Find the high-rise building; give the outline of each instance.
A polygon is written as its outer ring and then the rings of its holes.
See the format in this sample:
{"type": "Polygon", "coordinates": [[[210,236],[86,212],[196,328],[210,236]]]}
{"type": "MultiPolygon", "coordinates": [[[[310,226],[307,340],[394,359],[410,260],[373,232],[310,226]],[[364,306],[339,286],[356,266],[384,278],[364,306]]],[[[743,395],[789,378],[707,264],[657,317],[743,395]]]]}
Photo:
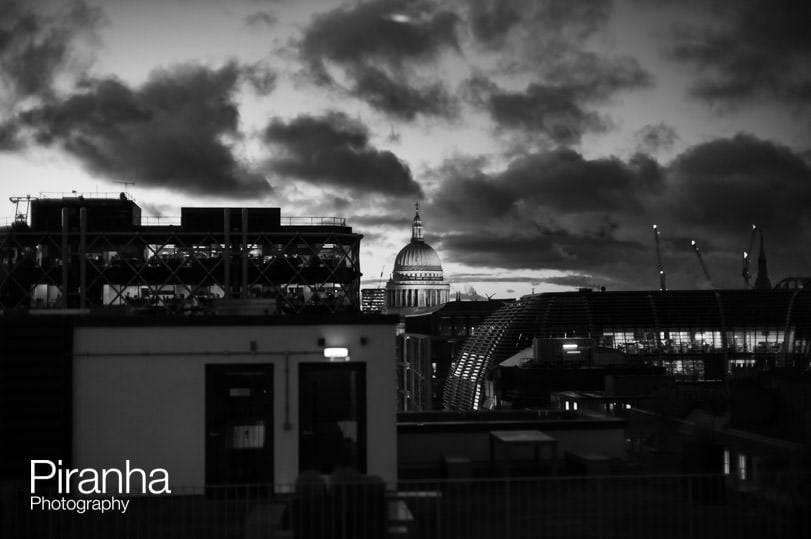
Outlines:
{"type": "Polygon", "coordinates": [[[361,311],[364,313],[381,313],[385,308],[385,298],[386,290],[382,288],[366,288],[361,290],[361,311]]]}

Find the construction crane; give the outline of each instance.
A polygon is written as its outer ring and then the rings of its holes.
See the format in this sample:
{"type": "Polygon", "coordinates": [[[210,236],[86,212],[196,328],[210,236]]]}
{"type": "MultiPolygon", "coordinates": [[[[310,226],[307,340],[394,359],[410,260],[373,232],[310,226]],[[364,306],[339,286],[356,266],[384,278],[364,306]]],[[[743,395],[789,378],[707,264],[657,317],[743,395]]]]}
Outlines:
{"type": "Polygon", "coordinates": [[[750,288],[751,272],[750,274],[749,268],[756,235],[758,231],[757,225],[753,224],[752,226],[748,251],[743,251],[742,270],[742,274],[745,284],[745,288],[750,288]]]}
{"type": "Polygon", "coordinates": [[[653,228],[656,247],[657,263],[659,275],[660,285],[660,291],[664,291],[667,290],[666,285],[666,278],[662,263],[660,247],[659,236],[659,230],[656,224],[651,227],[653,228]]]}
{"type": "Polygon", "coordinates": [[[704,261],[699,248],[695,240],[691,240],[691,244],[696,254],[704,274],[711,287],[714,288],[714,286],[711,277],[707,268],[704,261]]]}
{"type": "Polygon", "coordinates": [[[33,197],[29,194],[24,196],[16,196],[8,197],[11,203],[15,204],[14,217],[14,223],[27,223],[30,206],[32,200],[37,200],[37,197],[33,197]],[[20,207],[21,203],[24,203],[24,210],[21,211],[20,207]]]}

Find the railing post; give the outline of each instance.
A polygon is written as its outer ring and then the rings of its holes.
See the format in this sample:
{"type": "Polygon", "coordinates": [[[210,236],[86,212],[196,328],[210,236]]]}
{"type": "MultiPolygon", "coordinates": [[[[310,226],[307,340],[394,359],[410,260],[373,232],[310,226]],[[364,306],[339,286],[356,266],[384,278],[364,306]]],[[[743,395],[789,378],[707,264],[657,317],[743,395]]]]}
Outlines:
{"type": "Polygon", "coordinates": [[[695,537],[695,532],[694,534],[695,527],[693,505],[693,481],[695,480],[695,476],[688,475],[687,478],[687,497],[688,537],[691,539],[695,537]]]}
{"type": "Polygon", "coordinates": [[[248,208],[242,208],[241,211],[241,291],[240,297],[244,299],[249,297],[248,276],[248,208]]]}
{"type": "Polygon", "coordinates": [[[61,254],[62,266],[62,283],[61,306],[63,308],[68,308],[69,275],[69,267],[70,262],[68,237],[69,231],[69,215],[67,206],[61,209],[62,235],[62,250],[61,254]]]}
{"type": "Polygon", "coordinates": [[[602,539],[605,535],[603,500],[604,493],[603,484],[603,478],[598,476],[597,481],[597,522],[598,538],[602,539]]]}
{"type": "Polygon", "coordinates": [[[79,308],[87,308],[87,260],[86,243],[87,221],[87,209],[83,207],[79,211],[79,218],[80,224],[79,229],[80,233],[79,244],[79,270],[80,274],[79,283],[80,299],[79,308]]]}
{"type": "Polygon", "coordinates": [[[223,211],[224,223],[224,240],[223,253],[224,275],[224,295],[223,299],[231,299],[231,256],[230,233],[230,209],[225,207],[223,211]]]}
{"type": "Polygon", "coordinates": [[[505,539],[512,539],[511,519],[512,521],[511,512],[511,485],[510,483],[511,479],[508,475],[505,479],[505,494],[504,498],[505,502],[504,521],[504,535],[505,539]]]}

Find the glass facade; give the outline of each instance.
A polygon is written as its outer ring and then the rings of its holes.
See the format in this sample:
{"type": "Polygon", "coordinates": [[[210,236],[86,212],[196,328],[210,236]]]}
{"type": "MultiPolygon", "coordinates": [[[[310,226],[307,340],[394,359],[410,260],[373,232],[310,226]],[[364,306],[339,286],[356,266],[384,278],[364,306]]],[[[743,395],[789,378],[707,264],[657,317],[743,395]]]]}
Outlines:
{"type": "Polygon", "coordinates": [[[452,409],[476,409],[480,404],[480,390],[490,369],[519,351],[532,346],[532,338],[592,338],[598,351],[619,353],[625,362],[662,367],[668,375],[687,380],[718,380],[745,370],[787,368],[803,370],[808,367],[811,336],[811,289],[776,289],[771,290],[751,290],[553,293],[528,296],[513,304],[506,305],[482,323],[463,347],[450,374],[444,397],[445,405],[452,409]]]}

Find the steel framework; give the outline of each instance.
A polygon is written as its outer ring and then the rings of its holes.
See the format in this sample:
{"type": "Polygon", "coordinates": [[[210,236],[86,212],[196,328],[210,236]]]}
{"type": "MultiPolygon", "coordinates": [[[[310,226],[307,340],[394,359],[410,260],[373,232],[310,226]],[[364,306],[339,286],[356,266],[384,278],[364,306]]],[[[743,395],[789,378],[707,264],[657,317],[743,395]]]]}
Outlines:
{"type": "Polygon", "coordinates": [[[290,218],[269,230],[249,230],[249,208],[241,208],[241,217],[229,208],[220,208],[222,217],[219,226],[205,232],[180,225],[131,226],[129,230],[100,230],[88,225],[91,207],[79,207],[78,226],[73,225],[66,206],[62,211],[62,227],[39,230],[25,222],[18,222],[0,230],[0,309],[58,308],[91,308],[104,305],[121,305],[140,310],[172,314],[212,314],[231,300],[248,300],[264,306],[268,314],[287,313],[359,311],[360,274],[359,255],[361,235],[357,234],[340,218],[290,218]]]}

